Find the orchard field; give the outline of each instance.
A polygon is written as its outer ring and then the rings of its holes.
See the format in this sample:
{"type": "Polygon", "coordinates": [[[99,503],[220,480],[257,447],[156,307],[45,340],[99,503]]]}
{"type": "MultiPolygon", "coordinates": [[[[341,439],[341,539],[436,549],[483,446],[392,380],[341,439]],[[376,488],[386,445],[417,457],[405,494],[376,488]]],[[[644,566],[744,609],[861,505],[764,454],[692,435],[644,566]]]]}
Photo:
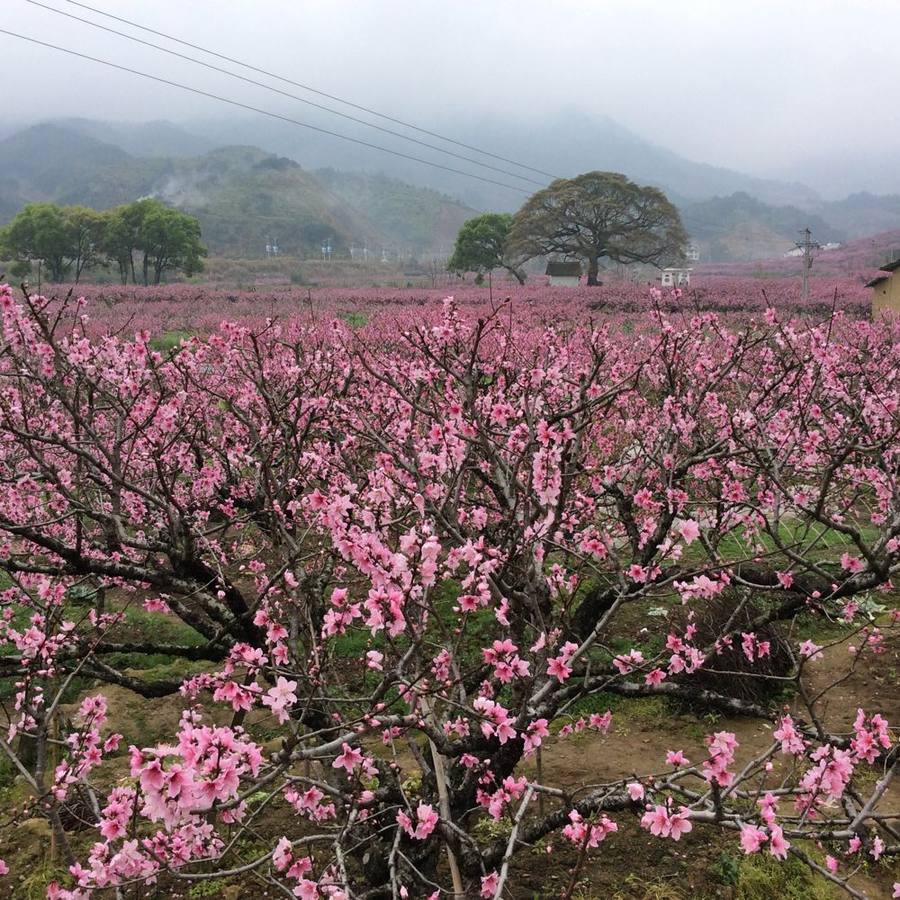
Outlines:
{"type": "MultiPolygon", "coordinates": [[[[518,321],[524,315],[532,326],[580,322],[592,316],[619,325],[636,322],[635,316],[660,311],[671,313],[715,312],[731,321],[775,307],[786,317],[797,315],[825,317],[834,309],[853,319],[870,317],[871,298],[862,276],[813,279],[808,300],[802,300],[800,278],[762,279],[708,276],[685,291],[658,293],[648,284],[615,283],[600,287],[562,288],[530,283],[522,286],[510,281],[496,282],[491,289],[463,281],[435,288],[375,288],[263,286],[239,289],[183,283],[153,287],[106,285],[79,285],[76,293],[91,303],[86,330],[92,337],[122,328],[150,331],[156,339],[165,333],[186,335],[215,331],[224,319],[257,325],[266,318],[301,320],[308,326],[339,317],[357,327],[376,315],[393,314],[404,320],[436,307],[450,294],[461,309],[487,311],[510,298],[518,321]]],[[[64,297],[71,288],[51,285],[45,293],[64,297]]]]}
{"type": "Polygon", "coordinates": [[[859,281],[813,279],[810,299],[801,301],[799,280],[710,278],[677,295],[637,285],[568,290],[506,284],[435,291],[308,289],[233,292],[186,284],[154,288],[80,287],[79,294],[0,287],[0,605],[1,895],[20,898],[580,898],[900,897],[900,608],[900,321],[870,322],[867,292],[859,281]]]}

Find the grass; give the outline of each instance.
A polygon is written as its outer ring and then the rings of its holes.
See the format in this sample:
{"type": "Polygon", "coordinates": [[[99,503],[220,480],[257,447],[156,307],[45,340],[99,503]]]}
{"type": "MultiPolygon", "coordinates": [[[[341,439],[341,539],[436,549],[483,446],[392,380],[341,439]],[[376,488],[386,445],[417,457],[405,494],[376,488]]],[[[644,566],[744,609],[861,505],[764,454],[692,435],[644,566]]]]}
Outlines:
{"type": "Polygon", "coordinates": [[[222,895],[222,889],[234,883],[231,879],[211,879],[198,882],[190,887],[187,896],[193,900],[200,900],[200,898],[220,898],[222,895]]]}
{"type": "MultiPolygon", "coordinates": [[[[778,525],[778,538],[781,544],[787,546],[796,545],[816,547],[812,554],[813,558],[824,555],[832,557],[835,549],[847,548],[852,550],[855,546],[849,537],[840,532],[829,529],[818,523],[802,521],[798,519],[790,522],[780,521],[778,525]]],[[[723,537],[718,546],[719,553],[727,559],[752,558],[758,555],[757,543],[763,554],[775,554],[779,552],[772,536],[764,532],[759,534],[752,543],[735,530],[723,537]]],[[[870,542],[877,538],[878,531],[874,527],[857,523],[857,527],[865,541],[870,542]]],[[[683,557],[686,561],[703,555],[703,549],[697,545],[688,550],[683,557]]]]}
{"type": "Polygon", "coordinates": [[[614,714],[614,722],[628,722],[641,725],[666,725],[677,711],[677,706],[668,698],[663,696],[631,698],[611,693],[600,691],[575,701],[566,711],[565,719],[589,715],[593,713],[603,713],[608,709],[614,714]]]}
{"type": "Polygon", "coordinates": [[[350,312],[344,312],[340,314],[340,318],[348,324],[354,330],[364,327],[368,323],[369,317],[366,313],[355,311],[350,312]]]}
{"type": "Polygon", "coordinates": [[[194,336],[193,332],[185,330],[173,330],[165,332],[161,335],[150,340],[150,345],[152,349],[165,353],[170,351],[180,346],[181,342],[194,336]]]}
{"type": "MultiPolygon", "coordinates": [[[[667,879],[658,879],[648,882],[635,875],[629,875],[623,880],[629,889],[628,893],[618,892],[611,895],[611,900],[631,900],[638,896],[643,900],[685,900],[689,896],[680,890],[667,879]]],[[[582,893],[580,896],[586,900],[594,900],[595,895],[582,893]]]]}
{"type": "Polygon", "coordinates": [[[139,606],[130,606],[126,609],[124,626],[134,630],[142,635],[152,635],[154,639],[162,643],[186,644],[192,646],[199,646],[206,642],[204,637],[192,627],[176,617],[148,611],[139,606]]]}
{"type": "Polygon", "coordinates": [[[830,900],[839,896],[836,888],[814,873],[801,861],[790,855],[787,860],[780,862],[767,855],[755,854],[740,860],[738,867],[738,876],[734,894],[735,900],[770,900],[775,897],[781,900],[830,900]]]}

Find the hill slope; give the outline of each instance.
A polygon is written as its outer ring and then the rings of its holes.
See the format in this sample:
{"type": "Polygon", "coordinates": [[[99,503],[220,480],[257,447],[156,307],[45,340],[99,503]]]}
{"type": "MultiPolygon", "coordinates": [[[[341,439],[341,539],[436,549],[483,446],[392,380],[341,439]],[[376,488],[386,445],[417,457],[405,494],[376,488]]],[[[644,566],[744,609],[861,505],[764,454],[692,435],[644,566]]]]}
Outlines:
{"type": "Polygon", "coordinates": [[[727,261],[753,260],[778,255],[792,249],[801,229],[809,226],[819,242],[840,241],[845,237],[843,230],[834,227],[821,217],[793,206],[773,206],[760,201],[743,192],[738,192],[726,197],[715,197],[705,201],[681,204],[680,209],[685,226],[701,249],[701,258],[706,260],[727,261]]]}
{"type": "MultiPolygon", "coordinates": [[[[848,241],[836,249],[816,252],[811,271],[812,276],[848,277],[856,279],[862,283],[873,277],[884,263],[900,258],[900,229],[894,229],[848,241]]],[[[699,274],[718,274],[738,276],[751,276],[763,273],[769,276],[799,275],[802,270],[802,260],[798,257],[778,257],[740,262],[714,262],[702,263],[696,267],[699,274]]]]}
{"type": "MultiPolygon", "coordinates": [[[[660,186],[670,195],[692,201],[744,191],[765,202],[778,205],[791,204],[803,207],[821,202],[817,194],[803,184],[758,178],[747,174],[690,160],[625,128],[606,116],[591,116],[577,110],[537,110],[530,120],[506,118],[501,111],[484,120],[463,115],[435,128],[470,145],[485,148],[501,156],[534,166],[542,171],[566,178],[590,170],[621,171],[638,182],[660,186]]],[[[378,170],[398,179],[447,191],[475,208],[512,211],[519,207],[523,197],[513,191],[370,150],[272,120],[233,118],[189,123],[190,131],[221,143],[239,140],[260,144],[275,152],[302,160],[312,168],[330,166],[340,170],[378,170]]],[[[469,162],[437,158],[433,152],[378,136],[376,140],[417,156],[424,156],[464,170],[477,171],[469,162]]],[[[340,131],[355,138],[373,140],[372,133],[359,126],[341,122],[340,131]]],[[[501,173],[483,172],[486,176],[530,190],[536,186],[501,173]]],[[[551,179],[535,172],[523,173],[543,184],[551,179]]],[[[511,165],[497,160],[488,160],[491,164],[511,171],[511,165]]],[[[458,147],[450,148],[466,155],[478,155],[458,147]]]]}
{"type": "MultiPolygon", "coordinates": [[[[475,212],[465,201],[484,209],[515,209],[527,196],[387,156],[375,157],[359,148],[276,123],[240,120],[184,127],[167,122],[113,123],[73,118],[34,126],[0,140],[0,222],[8,219],[26,202],[40,200],[85,204],[101,209],[144,196],[156,196],[198,215],[213,253],[236,256],[261,256],[268,241],[276,238],[284,254],[316,254],[325,240],[340,254],[365,243],[376,252],[419,255],[433,250],[448,252],[462,223],[475,212]],[[278,156],[254,146],[233,146],[235,138],[244,135],[288,155],[278,156]],[[383,171],[376,173],[357,170],[375,158],[383,171]],[[228,146],[218,146],[219,131],[230,140],[228,146]],[[433,186],[452,192],[457,200],[433,186]]],[[[661,186],[678,206],[704,261],[737,261],[776,257],[791,247],[800,229],[809,226],[819,241],[838,241],[900,226],[900,197],[861,193],[826,203],[802,185],[764,180],[687,160],[604,119],[559,111],[529,127],[499,120],[480,123],[480,130],[469,137],[473,144],[492,147],[512,158],[551,160],[547,171],[568,174],[595,168],[624,172],[638,182],[661,186]]],[[[531,172],[536,184],[521,183],[525,192],[541,186],[547,178],[531,172]]]]}
{"type": "Polygon", "coordinates": [[[138,157],[86,133],[84,128],[45,123],[19,132],[0,142],[0,221],[7,221],[24,203],[45,200],[68,204],[84,204],[100,209],[152,195],[200,217],[204,237],[214,254],[260,256],[270,238],[276,238],[284,255],[317,253],[324,239],[339,253],[356,243],[418,254],[451,246],[460,225],[475,212],[445,195],[382,176],[308,171],[292,160],[252,147],[223,147],[201,155],[184,158],[168,156],[138,157]]]}

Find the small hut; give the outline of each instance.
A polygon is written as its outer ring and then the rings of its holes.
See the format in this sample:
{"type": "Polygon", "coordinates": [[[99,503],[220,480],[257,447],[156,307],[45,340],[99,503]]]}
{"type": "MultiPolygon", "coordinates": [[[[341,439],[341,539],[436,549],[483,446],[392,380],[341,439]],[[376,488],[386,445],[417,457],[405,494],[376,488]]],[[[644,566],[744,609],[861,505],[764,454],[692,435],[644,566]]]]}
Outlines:
{"type": "Polygon", "coordinates": [[[573,287],[579,285],[582,273],[581,263],[577,261],[548,261],[545,274],[549,277],[549,282],[551,286],[564,286],[573,287]]]}
{"type": "Polygon", "coordinates": [[[866,286],[872,288],[872,314],[874,318],[886,312],[895,313],[900,313],[900,277],[895,273],[900,267],[900,259],[880,266],[880,271],[885,273],[868,282],[866,286]]]}

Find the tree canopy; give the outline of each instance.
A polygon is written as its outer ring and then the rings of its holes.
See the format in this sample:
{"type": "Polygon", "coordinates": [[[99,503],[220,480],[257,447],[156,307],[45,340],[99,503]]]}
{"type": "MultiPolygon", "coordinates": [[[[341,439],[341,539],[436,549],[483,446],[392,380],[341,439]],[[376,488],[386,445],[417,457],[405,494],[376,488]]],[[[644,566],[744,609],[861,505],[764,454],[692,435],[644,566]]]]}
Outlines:
{"type": "Polygon", "coordinates": [[[594,171],[569,179],[558,179],[532,196],[514,216],[508,242],[508,252],[521,259],[554,255],[582,259],[587,262],[588,284],[596,284],[601,259],[606,258],[619,263],[649,263],[658,265],[681,258],[687,238],[677,210],[660,189],[637,185],[622,174],[594,171]]]}
{"type": "Polygon", "coordinates": [[[151,270],[154,284],[158,284],[164,272],[171,270],[181,270],[188,276],[202,271],[202,259],[206,254],[206,250],[200,242],[200,226],[197,219],[155,201],[151,201],[154,205],[146,208],[139,227],[139,247],[143,252],[143,265],[144,283],[148,284],[151,270]]]}
{"type": "Polygon", "coordinates": [[[18,213],[9,225],[0,232],[0,246],[4,255],[8,255],[20,262],[41,260],[46,266],[48,275],[52,281],[63,281],[71,268],[76,249],[71,229],[64,209],[54,204],[46,203],[33,203],[26,206],[18,213]]]}
{"type": "Polygon", "coordinates": [[[464,222],[457,237],[453,254],[448,263],[448,269],[453,272],[475,272],[479,274],[499,268],[503,268],[510,272],[520,283],[524,283],[525,277],[507,250],[508,237],[514,220],[511,214],[487,213],[464,222]]]}
{"type": "Polygon", "coordinates": [[[26,205],[0,233],[0,254],[14,259],[17,273],[27,274],[36,260],[46,267],[48,280],[61,283],[71,276],[77,284],[86,269],[116,264],[123,284],[127,283],[129,275],[135,283],[135,254],[141,254],[143,284],[158,283],[166,271],[181,270],[188,276],[201,271],[206,250],[200,242],[200,224],[196,218],[167,206],[158,200],[146,198],[103,212],[80,206],[60,206],[50,203],[37,203],[26,205]]]}

